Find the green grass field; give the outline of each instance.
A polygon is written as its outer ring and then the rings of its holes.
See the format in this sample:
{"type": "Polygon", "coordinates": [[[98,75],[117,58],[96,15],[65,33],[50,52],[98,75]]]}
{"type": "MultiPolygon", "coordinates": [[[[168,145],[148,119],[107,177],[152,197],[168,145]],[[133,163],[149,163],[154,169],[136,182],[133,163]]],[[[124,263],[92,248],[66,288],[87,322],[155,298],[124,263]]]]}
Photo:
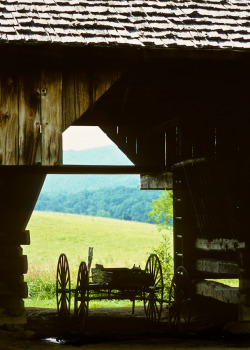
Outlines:
{"type": "Polygon", "coordinates": [[[23,246],[24,254],[28,254],[29,269],[26,278],[29,286],[30,298],[25,300],[25,306],[56,307],[54,295],[54,290],[56,275],[56,270],[58,258],[61,253],[65,253],[68,258],[72,282],[76,280],[78,268],[81,261],[87,261],[88,247],[94,247],[94,255],[92,265],[93,267],[96,263],[102,264],[106,267],[133,267],[133,265],[145,267],[146,261],[153,248],[157,248],[161,243],[162,232],[158,232],[157,225],[104,218],[92,217],[69,214],[42,212],[34,212],[29,223],[28,227],[31,237],[31,246],[23,246]]]}

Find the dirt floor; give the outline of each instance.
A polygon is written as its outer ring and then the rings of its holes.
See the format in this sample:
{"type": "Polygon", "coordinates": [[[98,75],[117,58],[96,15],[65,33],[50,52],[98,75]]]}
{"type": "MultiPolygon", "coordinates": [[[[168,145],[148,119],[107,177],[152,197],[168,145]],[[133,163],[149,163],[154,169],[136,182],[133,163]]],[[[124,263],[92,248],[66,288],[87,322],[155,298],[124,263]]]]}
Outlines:
{"type": "Polygon", "coordinates": [[[142,349],[150,350],[157,349],[182,349],[186,348],[201,349],[233,349],[237,348],[246,349],[250,349],[250,337],[246,334],[242,334],[242,325],[239,332],[237,332],[237,325],[230,323],[225,324],[225,320],[220,319],[213,320],[201,318],[197,316],[192,318],[191,324],[188,330],[184,332],[170,330],[168,326],[167,316],[163,317],[160,323],[156,325],[147,320],[142,307],[137,307],[133,317],[130,308],[122,308],[90,309],[87,325],[84,336],[80,336],[75,333],[71,318],[68,324],[59,324],[55,309],[49,309],[27,308],[28,316],[28,322],[25,328],[19,327],[13,329],[9,329],[5,327],[0,328],[0,350],[22,350],[27,349],[52,350],[56,349],[67,350],[76,348],[81,349],[116,349],[120,350],[131,349],[139,350],[142,349]],[[229,330],[234,328],[234,334],[229,330]]]}

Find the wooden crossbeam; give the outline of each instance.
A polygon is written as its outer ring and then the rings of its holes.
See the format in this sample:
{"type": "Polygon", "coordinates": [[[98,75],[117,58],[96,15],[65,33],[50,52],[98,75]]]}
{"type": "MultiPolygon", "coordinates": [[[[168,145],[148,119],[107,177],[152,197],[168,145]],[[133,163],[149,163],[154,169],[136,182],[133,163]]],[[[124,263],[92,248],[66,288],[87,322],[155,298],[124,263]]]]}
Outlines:
{"type": "Polygon", "coordinates": [[[165,172],[165,168],[153,166],[133,166],[101,165],[66,165],[44,166],[24,166],[0,166],[0,173],[7,172],[25,173],[52,174],[108,174],[112,175],[119,174],[153,174],[165,172]]]}

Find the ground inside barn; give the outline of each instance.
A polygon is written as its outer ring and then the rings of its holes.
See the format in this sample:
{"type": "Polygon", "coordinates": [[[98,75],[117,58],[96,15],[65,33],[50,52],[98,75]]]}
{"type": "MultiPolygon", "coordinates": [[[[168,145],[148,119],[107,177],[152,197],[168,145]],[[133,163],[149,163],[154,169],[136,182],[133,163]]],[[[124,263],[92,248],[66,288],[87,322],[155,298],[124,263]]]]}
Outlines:
{"type": "MultiPolygon", "coordinates": [[[[168,325],[167,314],[163,316],[161,322],[157,324],[151,323],[145,316],[143,307],[137,307],[133,316],[130,308],[118,308],[90,309],[86,328],[84,336],[79,336],[72,328],[73,316],[69,323],[59,324],[56,310],[51,309],[27,308],[28,316],[28,322],[24,329],[20,327],[9,328],[3,327],[0,330],[0,350],[16,349],[20,350],[29,349],[59,349],[66,350],[75,348],[82,349],[133,349],[137,350],[144,349],[181,349],[185,348],[202,349],[233,349],[237,348],[246,349],[250,349],[250,337],[246,334],[231,334],[230,329],[233,324],[229,322],[225,327],[225,320],[216,318],[214,320],[202,318],[198,316],[193,317],[189,329],[185,331],[170,330],[168,325]]],[[[234,330],[236,328],[233,322],[234,330]]]]}

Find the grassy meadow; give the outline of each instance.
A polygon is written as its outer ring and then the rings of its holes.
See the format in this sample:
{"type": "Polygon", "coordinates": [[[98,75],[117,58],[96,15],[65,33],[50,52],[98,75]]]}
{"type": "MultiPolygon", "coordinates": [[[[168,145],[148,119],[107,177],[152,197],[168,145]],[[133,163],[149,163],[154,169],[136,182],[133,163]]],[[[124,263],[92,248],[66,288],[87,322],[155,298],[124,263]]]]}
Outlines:
{"type": "MultiPolygon", "coordinates": [[[[23,246],[24,254],[28,255],[29,271],[25,278],[29,286],[29,298],[25,300],[26,306],[49,307],[56,307],[55,294],[55,289],[56,271],[58,258],[61,253],[65,253],[68,258],[71,276],[71,281],[75,283],[79,265],[81,261],[87,261],[88,247],[94,247],[94,253],[92,267],[97,263],[102,264],[106,267],[133,267],[133,265],[145,267],[146,261],[153,248],[157,248],[161,242],[163,232],[158,232],[157,225],[105,218],[94,217],[71,214],[43,212],[34,212],[27,227],[30,231],[31,241],[31,246],[23,246]]],[[[97,307],[100,305],[95,305],[91,303],[90,307],[97,307]]]]}

